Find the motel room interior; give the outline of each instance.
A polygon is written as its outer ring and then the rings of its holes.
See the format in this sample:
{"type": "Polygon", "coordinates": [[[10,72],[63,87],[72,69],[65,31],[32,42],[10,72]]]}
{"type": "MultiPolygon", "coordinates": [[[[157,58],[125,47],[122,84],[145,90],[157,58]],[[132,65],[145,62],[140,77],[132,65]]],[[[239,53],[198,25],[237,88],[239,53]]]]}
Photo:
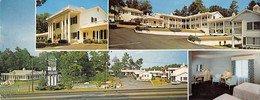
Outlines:
{"type": "Polygon", "coordinates": [[[189,54],[189,96],[190,100],[248,100],[260,100],[260,51],[250,50],[252,51],[194,51],[190,51],[189,54]]]}

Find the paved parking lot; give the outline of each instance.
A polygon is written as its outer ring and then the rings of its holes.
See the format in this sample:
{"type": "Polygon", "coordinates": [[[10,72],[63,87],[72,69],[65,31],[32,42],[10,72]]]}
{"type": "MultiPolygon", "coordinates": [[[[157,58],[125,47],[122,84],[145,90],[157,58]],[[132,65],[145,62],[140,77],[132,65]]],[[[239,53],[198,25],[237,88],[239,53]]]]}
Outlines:
{"type": "Polygon", "coordinates": [[[109,32],[109,48],[112,49],[217,49],[217,48],[206,46],[199,45],[193,44],[187,41],[187,36],[175,36],[159,35],[145,34],[139,33],[135,33],[133,29],[134,28],[119,28],[117,29],[110,29],[109,32]]]}

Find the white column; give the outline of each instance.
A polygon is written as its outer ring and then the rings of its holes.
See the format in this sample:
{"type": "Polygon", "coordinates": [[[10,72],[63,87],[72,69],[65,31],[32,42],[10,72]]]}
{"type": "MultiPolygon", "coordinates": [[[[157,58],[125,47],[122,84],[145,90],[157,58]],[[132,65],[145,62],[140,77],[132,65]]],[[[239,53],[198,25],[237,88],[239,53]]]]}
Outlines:
{"type": "Polygon", "coordinates": [[[66,13],[65,15],[64,18],[65,16],[64,22],[65,20],[65,27],[64,30],[65,28],[64,32],[64,36],[65,34],[64,40],[67,40],[66,33],[67,35],[67,22],[66,13]]]}
{"type": "Polygon", "coordinates": [[[177,29],[177,25],[176,22],[177,24],[176,20],[177,21],[175,17],[175,29],[176,27],[177,29]]]}
{"type": "Polygon", "coordinates": [[[200,26],[202,29],[202,15],[201,18],[201,26],[200,26]]]}
{"type": "Polygon", "coordinates": [[[223,33],[225,33],[225,21],[223,21],[223,33]]]}
{"type": "Polygon", "coordinates": [[[164,15],[163,18],[163,27],[165,27],[164,22],[164,15]]]}
{"type": "Polygon", "coordinates": [[[197,25],[196,22],[196,16],[195,18],[195,27],[194,28],[198,27],[196,25],[197,25]]]}
{"type": "Polygon", "coordinates": [[[208,14],[207,17],[207,26],[210,34],[209,24],[208,21],[208,14]]]}
{"type": "Polygon", "coordinates": [[[234,38],[234,22],[232,20],[232,48],[235,48],[234,43],[235,45],[234,41],[235,43],[234,38]]]}
{"type": "Polygon", "coordinates": [[[54,42],[53,39],[54,41],[53,36],[53,23],[51,23],[51,37],[52,43],[54,42]]]}
{"type": "Polygon", "coordinates": [[[187,24],[186,26],[187,19],[185,19],[185,29],[187,29],[187,24]]]}
{"type": "Polygon", "coordinates": [[[61,29],[61,39],[64,39],[63,33],[64,35],[63,30],[63,16],[61,16],[61,25],[60,23],[61,29]]]}
{"type": "Polygon", "coordinates": [[[97,33],[98,35],[97,34],[98,38],[97,36],[98,40],[98,44],[100,41],[100,33],[98,29],[97,33]]]}
{"type": "Polygon", "coordinates": [[[68,13],[68,43],[70,43],[70,13],[68,13]]]}
{"type": "Polygon", "coordinates": [[[215,23],[215,34],[216,32],[216,21],[215,23]]]}
{"type": "Polygon", "coordinates": [[[168,28],[170,28],[170,21],[168,16],[168,28]]]}
{"type": "Polygon", "coordinates": [[[54,79],[54,84],[56,87],[57,81],[56,75],[55,74],[54,79]]]}
{"type": "Polygon", "coordinates": [[[191,17],[189,21],[190,21],[190,30],[191,28],[191,17]]]}
{"type": "Polygon", "coordinates": [[[48,86],[52,85],[51,84],[51,79],[49,75],[48,77],[48,86]]]}
{"type": "Polygon", "coordinates": [[[51,35],[50,34],[50,23],[48,23],[48,39],[49,39],[51,35]]]}

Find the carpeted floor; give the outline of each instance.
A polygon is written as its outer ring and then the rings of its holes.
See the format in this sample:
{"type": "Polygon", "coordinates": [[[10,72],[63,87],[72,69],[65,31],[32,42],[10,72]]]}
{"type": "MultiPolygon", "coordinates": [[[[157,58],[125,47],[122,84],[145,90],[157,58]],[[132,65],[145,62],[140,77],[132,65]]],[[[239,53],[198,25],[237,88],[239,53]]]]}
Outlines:
{"type": "Polygon", "coordinates": [[[206,82],[194,84],[192,86],[192,94],[189,98],[189,100],[211,100],[225,93],[232,95],[234,86],[230,87],[230,90],[229,88],[226,84],[226,87],[225,84],[220,84],[216,83],[212,84],[212,82],[208,81],[210,82],[206,82]]]}

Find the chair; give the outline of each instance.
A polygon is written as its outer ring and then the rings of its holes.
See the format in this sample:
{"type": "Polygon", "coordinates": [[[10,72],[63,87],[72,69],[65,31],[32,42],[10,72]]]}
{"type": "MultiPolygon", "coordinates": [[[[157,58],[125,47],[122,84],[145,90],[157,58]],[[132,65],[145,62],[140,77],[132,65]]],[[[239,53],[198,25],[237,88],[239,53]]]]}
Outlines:
{"type": "Polygon", "coordinates": [[[217,74],[213,76],[212,83],[213,85],[213,82],[218,82],[219,83],[220,82],[221,74],[217,74]]]}
{"type": "Polygon", "coordinates": [[[233,86],[237,84],[237,77],[233,75],[234,76],[230,76],[232,77],[225,82],[227,86],[228,84],[230,90],[230,86],[233,86]]]}

